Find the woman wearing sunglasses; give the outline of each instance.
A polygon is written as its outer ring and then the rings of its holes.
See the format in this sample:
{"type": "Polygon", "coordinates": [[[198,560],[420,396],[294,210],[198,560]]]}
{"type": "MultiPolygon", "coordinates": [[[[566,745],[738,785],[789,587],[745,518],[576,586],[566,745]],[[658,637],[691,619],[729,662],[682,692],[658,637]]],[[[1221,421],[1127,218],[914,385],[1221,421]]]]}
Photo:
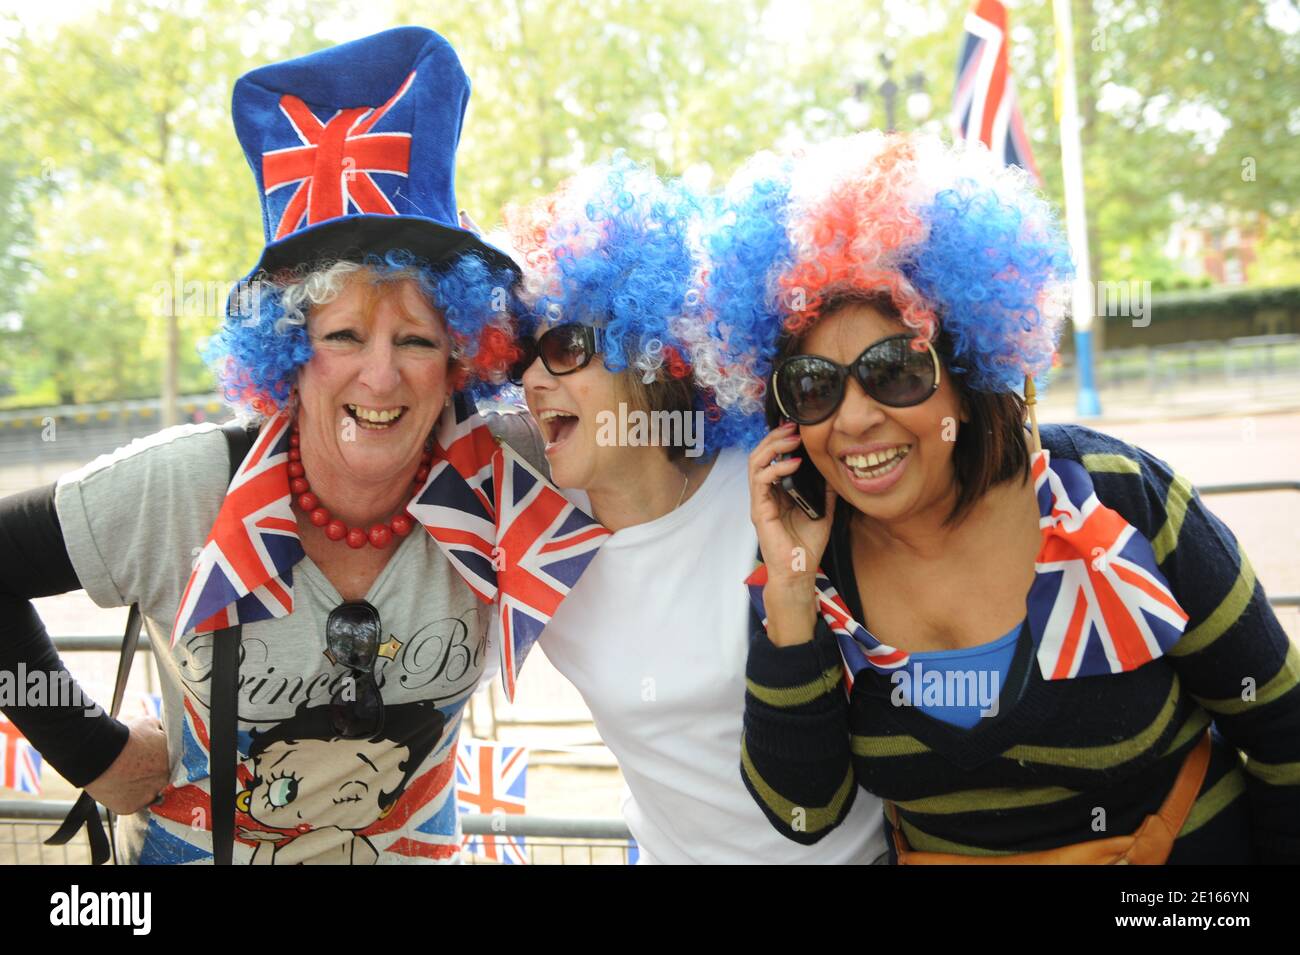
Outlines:
{"type": "Polygon", "coordinates": [[[68,676],[28,598],[83,588],[100,605],[139,608],[158,664],[164,720],[126,724],[84,704],[6,707],[8,715],[59,772],[125,818],[118,841],[124,862],[270,862],[426,863],[456,861],[460,851],[453,770],[460,715],[484,668],[487,612],[422,510],[472,496],[450,473],[446,450],[473,423],[462,393],[507,368],[508,318],[491,311],[493,296],[513,283],[517,273],[510,259],[458,226],[450,176],[469,83],[447,41],[425,29],[403,28],[248,73],[234,87],[235,124],[263,197],[267,245],[206,354],[228,399],[254,427],[249,435],[200,424],[171,428],[106,456],[47,488],[0,503],[5,628],[0,663],[65,681],[68,676]],[[350,200],[322,188],[330,159],[307,147],[333,125],[335,158],[354,149],[381,168],[359,177],[350,200]],[[423,158],[406,177],[381,173],[405,163],[411,149],[423,158]]]}
{"type": "Polygon", "coordinates": [[[858,787],[885,799],[894,862],[1238,862],[1300,859],[1300,662],[1233,535],[1168,466],[1139,449],[1078,426],[1026,430],[1022,383],[1049,370],[1071,267],[1050,210],[1018,171],[998,167],[986,152],[957,151],[930,139],[870,135],[818,147],[793,163],[778,235],[753,283],[781,290],[783,338],[770,380],[769,408],[774,428],[750,456],[751,509],[765,564],[751,579],[761,618],[749,654],[742,775],[772,824],[792,840],[812,843],[843,827],[858,787]],[[780,486],[787,477],[818,516],[809,516],[780,486]]]}
{"type": "Polygon", "coordinates": [[[647,863],[870,862],[883,853],[880,813],[864,799],[844,830],[813,848],[798,846],[775,833],[746,794],[737,773],[750,609],[742,578],[753,566],[757,543],[748,516],[745,455],[737,445],[761,431],[761,406],[754,393],[740,394],[723,350],[701,314],[697,285],[701,261],[690,240],[700,225],[699,201],[679,185],[660,183],[651,172],[622,158],[584,171],[555,195],[509,217],[516,247],[525,263],[524,297],[535,335],[518,370],[529,408],[543,430],[551,479],[611,533],[543,631],[539,643],[552,663],[581,691],[603,740],[617,757],[628,787],[623,813],[647,863]]]}

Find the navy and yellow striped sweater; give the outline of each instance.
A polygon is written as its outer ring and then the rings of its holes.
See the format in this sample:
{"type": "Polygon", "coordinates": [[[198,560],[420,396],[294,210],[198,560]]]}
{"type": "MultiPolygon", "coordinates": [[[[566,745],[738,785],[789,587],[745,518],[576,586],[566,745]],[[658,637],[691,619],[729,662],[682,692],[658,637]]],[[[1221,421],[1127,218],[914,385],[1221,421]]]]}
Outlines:
{"type": "MultiPolygon", "coordinates": [[[[779,649],[769,642],[756,615],[749,657],[741,772],[748,790],[776,828],[797,842],[814,843],[846,817],[858,786],[897,805],[903,832],[915,850],[981,855],[1027,852],[1134,832],[1147,815],[1158,810],[1188,752],[1213,723],[1213,756],[1200,794],[1170,856],[1169,863],[1300,862],[1300,654],[1281,628],[1250,565],[1230,531],[1205,508],[1186,480],[1140,449],[1079,426],[1043,427],[1042,442],[1053,458],[1078,461],[1088,470],[1099,498],[1150,540],[1161,571],[1189,619],[1184,635],[1167,655],[1127,673],[1047,681],[1040,675],[1028,626],[1023,628],[996,714],[967,731],[927,716],[918,708],[892,705],[890,679],[869,669],[859,674],[846,700],[836,639],[820,618],[812,642],[779,649]]],[[[856,584],[831,574],[832,582],[860,620],[856,584]]],[[[838,525],[830,547],[848,546],[838,525]]],[[[852,561],[837,561],[851,575],[852,561]]]]}

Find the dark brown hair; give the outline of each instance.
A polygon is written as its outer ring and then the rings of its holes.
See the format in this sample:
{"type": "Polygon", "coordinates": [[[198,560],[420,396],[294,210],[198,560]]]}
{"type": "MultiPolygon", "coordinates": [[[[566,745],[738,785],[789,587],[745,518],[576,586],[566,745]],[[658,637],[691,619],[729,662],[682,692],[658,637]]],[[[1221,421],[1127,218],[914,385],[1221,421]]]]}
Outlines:
{"type": "MultiPolygon", "coordinates": [[[[944,523],[958,523],[991,487],[1018,477],[1023,481],[1029,477],[1029,453],[1024,432],[1026,407],[1020,395],[1013,393],[993,393],[974,390],[968,387],[966,375],[953,365],[952,343],[942,329],[933,344],[944,368],[956,390],[962,407],[969,419],[958,427],[953,458],[958,497],[944,523]]],[[[901,321],[898,311],[888,296],[846,291],[829,297],[821,309],[823,319],[848,306],[868,307],[895,321],[901,321]]],[[[801,336],[785,336],[779,346],[775,363],[800,351],[801,336]]],[[[779,423],[780,417],[769,380],[766,399],[766,410],[769,427],[779,423]]]]}

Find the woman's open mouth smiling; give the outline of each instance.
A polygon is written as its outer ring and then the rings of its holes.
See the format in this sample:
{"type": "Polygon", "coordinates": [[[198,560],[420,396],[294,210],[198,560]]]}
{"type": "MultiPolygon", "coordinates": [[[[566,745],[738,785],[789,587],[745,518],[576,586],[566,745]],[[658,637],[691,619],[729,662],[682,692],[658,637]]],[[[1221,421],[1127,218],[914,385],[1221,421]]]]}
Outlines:
{"type": "Polygon", "coordinates": [[[555,409],[543,409],[538,414],[538,420],[546,442],[545,452],[548,454],[565,442],[575,430],[579,420],[577,416],[571,413],[555,409]]]}
{"type": "Polygon", "coordinates": [[[858,490],[865,493],[880,493],[892,487],[902,475],[911,449],[911,445],[902,444],[890,446],[880,446],[869,451],[861,450],[840,455],[840,461],[852,485],[858,490]]]}
{"type": "Polygon", "coordinates": [[[393,427],[402,417],[407,409],[406,405],[384,409],[350,404],[345,404],[345,408],[348,413],[365,430],[383,430],[393,427]]]}

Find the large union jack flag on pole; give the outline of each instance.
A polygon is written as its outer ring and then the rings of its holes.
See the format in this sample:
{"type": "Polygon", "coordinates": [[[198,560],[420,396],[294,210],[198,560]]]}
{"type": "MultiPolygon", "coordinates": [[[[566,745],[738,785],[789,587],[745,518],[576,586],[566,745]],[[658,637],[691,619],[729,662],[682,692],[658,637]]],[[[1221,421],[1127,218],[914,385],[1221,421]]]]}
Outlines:
{"type": "MultiPolygon", "coordinates": [[[[473,741],[460,741],[456,759],[456,774],[458,807],[461,814],[476,813],[499,819],[506,815],[523,815],[525,811],[528,748],[473,741]]],[[[487,836],[467,835],[462,839],[465,849],[488,859],[509,864],[527,864],[524,837],[504,834],[487,836]]]]}
{"type": "Polygon", "coordinates": [[[280,98],[280,111],[302,145],[266,151],[262,155],[263,188],[267,196],[282,188],[293,187],[280,212],[273,238],[281,239],[305,225],[310,225],[344,215],[353,207],[357,212],[396,215],[398,211],[374,177],[379,174],[404,177],[409,175],[411,133],[406,131],[373,132],[395,105],[406,95],[417,75],[413,70],[389,100],[377,108],[362,106],[337,110],[323,122],[300,97],[287,94],[280,98]]]}
{"type": "Polygon", "coordinates": [[[1005,164],[1023,167],[1041,184],[1041,177],[1035,163],[1014,87],[1008,58],[1009,30],[1006,9],[999,0],[976,0],[965,19],[965,30],[954,91],[951,120],[954,138],[983,144],[1005,164]]]}
{"type": "Polygon", "coordinates": [[[41,756],[22,735],[16,725],[0,715],[0,787],[40,795],[41,756]]]}

